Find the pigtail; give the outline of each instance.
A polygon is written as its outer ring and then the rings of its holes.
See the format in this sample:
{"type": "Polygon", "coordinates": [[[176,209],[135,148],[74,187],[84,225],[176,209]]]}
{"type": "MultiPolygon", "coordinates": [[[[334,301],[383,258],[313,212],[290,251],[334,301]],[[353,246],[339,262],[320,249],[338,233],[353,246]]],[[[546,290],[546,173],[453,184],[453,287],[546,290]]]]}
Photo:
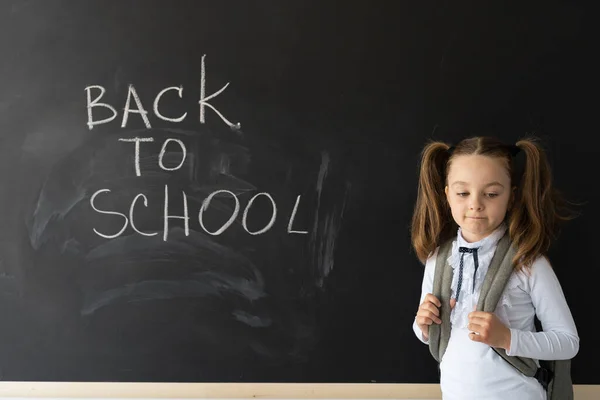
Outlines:
{"type": "Polygon", "coordinates": [[[511,209],[509,221],[509,234],[518,250],[513,260],[518,269],[525,267],[530,267],[538,256],[546,254],[550,247],[551,243],[558,235],[561,223],[576,217],[567,206],[568,202],[564,200],[560,193],[553,185],[551,168],[544,151],[535,138],[527,138],[516,142],[522,153],[513,160],[513,170],[518,170],[519,179],[514,204],[511,209]],[[520,162],[517,157],[522,157],[520,162]]]}
{"type": "Polygon", "coordinates": [[[411,227],[411,239],[412,245],[419,260],[424,264],[443,238],[448,237],[451,230],[449,226],[452,221],[450,209],[447,203],[444,190],[446,178],[446,170],[450,154],[448,153],[449,146],[443,142],[431,141],[424,148],[421,154],[417,198],[414,209],[411,227]]]}

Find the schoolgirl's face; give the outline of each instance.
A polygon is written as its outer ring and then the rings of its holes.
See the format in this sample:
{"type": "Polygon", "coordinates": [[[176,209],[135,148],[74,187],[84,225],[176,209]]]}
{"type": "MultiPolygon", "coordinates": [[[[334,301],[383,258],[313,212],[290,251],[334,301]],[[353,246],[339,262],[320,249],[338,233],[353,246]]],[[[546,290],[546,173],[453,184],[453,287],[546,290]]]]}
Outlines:
{"type": "Polygon", "coordinates": [[[505,162],[499,158],[477,155],[461,155],[452,159],[449,170],[445,189],[446,197],[451,209],[452,215],[455,221],[461,228],[463,238],[468,242],[477,242],[490,234],[501,224],[505,217],[509,203],[512,199],[512,192],[510,178],[505,162]]]}

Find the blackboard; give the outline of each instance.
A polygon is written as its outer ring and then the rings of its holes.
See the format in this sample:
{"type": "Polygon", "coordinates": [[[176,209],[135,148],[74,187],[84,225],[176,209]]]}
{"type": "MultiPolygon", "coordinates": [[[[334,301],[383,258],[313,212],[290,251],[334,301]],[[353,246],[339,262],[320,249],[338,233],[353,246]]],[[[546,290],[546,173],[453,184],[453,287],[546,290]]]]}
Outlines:
{"type": "Polygon", "coordinates": [[[473,1],[369,2],[245,0],[204,1],[115,1],[2,1],[0,10],[0,379],[15,381],[438,383],[436,364],[412,331],[423,271],[410,246],[409,225],[415,199],[419,151],[429,138],[454,143],[466,136],[493,134],[510,143],[532,132],[543,139],[553,166],[555,183],[571,200],[587,203],[580,218],[566,224],[550,254],[580,332],[581,349],[572,366],[574,384],[600,384],[593,362],[600,357],[593,328],[594,281],[584,277],[595,267],[592,250],[599,220],[592,174],[599,154],[591,82],[596,72],[587,9],[579,2],[494,3],[473,1]]]}

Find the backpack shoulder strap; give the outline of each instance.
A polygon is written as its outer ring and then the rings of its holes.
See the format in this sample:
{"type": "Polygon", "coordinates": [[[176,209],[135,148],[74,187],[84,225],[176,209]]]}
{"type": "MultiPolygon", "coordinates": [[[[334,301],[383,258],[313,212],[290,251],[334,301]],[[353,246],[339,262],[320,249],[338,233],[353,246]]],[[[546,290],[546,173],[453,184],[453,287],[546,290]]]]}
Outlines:
{"type": "MultiPolygon", "coordinates": [[[[515,248],[511,245],[508,231],[499,241],[482,285],[477,306],[477,311],[494,312],[507,283],[514,269],[512,260],[516,252],[515,248]]],[[[496,352],[508,362],[524,374],[532,377],[536,374],[538,367],[534,360],[529,358],[524,357],[508,356],[504,349],[492,347],[496,352]]]]}
{"type": "Polygon", "coordinates": [[[438,298],[441,302],[440,313],[441,324],[432,324],[429,328],[429,348],[432,355],[437,362],[441,362],[442,357],[446,349],[450,335],[450,307],[449,303],[451,294],[451,285],[453,274],[452,268],[447,263],[447,259],[452,247],[452,239],[451,239],[440,245],[436,259],[435,269],[432,294],[438,298]]]}

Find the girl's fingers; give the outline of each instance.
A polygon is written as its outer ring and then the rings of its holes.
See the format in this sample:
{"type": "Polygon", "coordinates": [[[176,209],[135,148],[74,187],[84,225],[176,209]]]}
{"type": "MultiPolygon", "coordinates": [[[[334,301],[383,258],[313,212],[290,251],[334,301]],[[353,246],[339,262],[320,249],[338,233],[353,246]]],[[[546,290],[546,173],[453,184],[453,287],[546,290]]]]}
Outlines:
{"type": "Polygon", "coordinates": [[[434,304],[430,303],[423,303],[420,308],[420,309],[429,311],[434,314],[434,315],[439,316],[439,310],[434,304]]]}
{"type": "Polygon", "coordinates": [[[441,323],[441,321],[436,314],[435,314],[430,311],[425,309],[421,309],[417,314],[418,318],[421,317],[424,324],[431,325],[432,322],[435,322],[439,324],[441,323]]]}
{"type": "Polygon", "coordinates": [[[440,301],[437,297],[430,293],[428,293],[425,297],[423,301],[423,303],[429,302],[433,304],[437,307],[439,307],[441,306],[441,302],[440,301]]]}

